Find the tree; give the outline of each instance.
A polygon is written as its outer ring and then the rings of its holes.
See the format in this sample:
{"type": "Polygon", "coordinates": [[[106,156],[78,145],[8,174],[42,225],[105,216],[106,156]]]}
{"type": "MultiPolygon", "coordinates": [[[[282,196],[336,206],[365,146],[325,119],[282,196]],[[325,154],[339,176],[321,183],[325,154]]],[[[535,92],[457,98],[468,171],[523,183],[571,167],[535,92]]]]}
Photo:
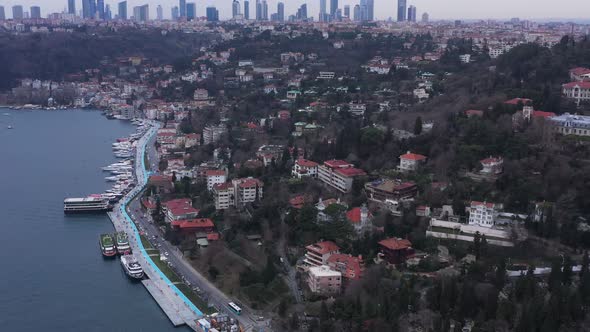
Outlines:
{"type": "Polygon", "coordinates": [[[414,134],[416,135],[420,135],[422,132],[423,127],[422,118],[419,116],[418,116],[415,121],[414,130],[414,134]]]}
{"type": "Polygon", "coordinates": [[[271,257],[269,256],[268,256],[265,268],[264,269],[261,273],[261,277],[262,281],[265,285],[268,285],[275,277],[277,273],[277,272],[271,257]]]}
{"type": "Polygon", "coordinates": [[[287,310],[287,302],[285,298],[283,297],[280,302],[278,308],[278,313],[280,317],[284,318],[287,310]]]}

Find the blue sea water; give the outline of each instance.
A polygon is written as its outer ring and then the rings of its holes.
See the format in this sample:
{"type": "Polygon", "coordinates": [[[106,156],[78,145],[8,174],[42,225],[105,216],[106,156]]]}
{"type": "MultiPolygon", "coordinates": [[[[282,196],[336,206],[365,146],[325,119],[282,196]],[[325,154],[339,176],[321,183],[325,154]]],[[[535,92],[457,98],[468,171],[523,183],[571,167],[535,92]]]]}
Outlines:
{"type": "Polygon", "coordinates": [[[98,246],[98,234],[115,231],[107,215],[86,215],[64,216],[62,200],[66,197],[79,197],[102,192],[109,187],[100,168],[118,160],[112,154],[111,145],[117,138],[129,135],[135,129],[128,121],[108,120],[97,111],[70,110],[66,111],[19,111],[0,108],[0,331],[189,331],[185,328],[175,329],[142,285],[127,279],[117,259],[103,259],[98,246]]]}

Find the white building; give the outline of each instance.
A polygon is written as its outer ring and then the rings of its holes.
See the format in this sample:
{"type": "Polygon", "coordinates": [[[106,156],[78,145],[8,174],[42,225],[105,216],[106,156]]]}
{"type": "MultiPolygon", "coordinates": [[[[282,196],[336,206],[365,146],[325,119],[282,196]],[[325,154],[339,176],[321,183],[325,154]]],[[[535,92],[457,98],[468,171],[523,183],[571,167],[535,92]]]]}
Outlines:
{"type": "Polygon", "coordinates": [[[217,141],[221,138],[221,135],[227,132],[227,128],[225,125],[221,124],[220,125],[212,126],[206,126],[203,130],[203,138],[204,144],[209,144],[213,143],[217,141]]]}
{"type": "Polygon", "coordinates": [[[491,228],[495,223],[499,208],[497,204],[493,203],[473,201],[468,209],[469,213],[469,225],[478,225],[478,226],[491,228]]]}
{"type": "Polygon", "coordinates": [[[318,175],[318,163],[305,159],[299,158],[295,163],[292,169],[292,176],[298,178],[309,177],[316,178],[318,175]]]}
{"type": "Polygon", "coordinates": [[[356,116],[362,116],[364,115],[366,110],[366,106],[365,104],[357,103],[351,103],[353,102],[349,103],[349,112],[356,116]]]}
{"type": "Polygon", "coordinates": [[[590,136],[590,116],[573,115],[566,113],[561,115],[552,117],[550,119],[555,128],[555,132],[565,135],[590,136]]]}
{"type": "Polygon", "coordinates": [[[324,265],[322,266],[318,266],[310,267],[308,271],[308,285],[310,289],[313,293],[324,294],[335,294],[340,292],[342,284],[342,276],[341,272],[331,270],[329,266],[324,265]]]}
{"type": "Polygon", "coordinates": [[[330,160],[324,162],[324,164],[318,167],[318,176],[319,180],[343,193],[349,192],[352,188],[352,184],[355,177],[365,175],[367,174],[362,170],[354,167],[354,165],[342,160],[330,160]]]}
{"type": "Polygon", "coordinates": [[[243,178],[239,179],[235,179],[230,183],[214,184],[212,188],[216,209],[228,209],[230,206],[241,207],[248,203],[254,202],[263,198],[263,188],[264,184],[260,180],[253,178],[243,178]]]}
{"type": "Polygon", "coordinates": [[[481,165],[482,165],[482,169],[480,173],[488,175],[497,175],[502,173],[503,169],[503,158],[499,157],[498,158],[489,156],[491,157],[487,158],[486,158],[480,161],[481,165]]]}
{"type": "Polygon", "coordinates": [[[225,183],[227,181],[227,177],[225,171],[223,170],[207,170],[205,173],[206,178],[207,182],[207,188],[210,192],[212,190],[214,185],[219,184],[225,183]]]}
{"type": "Polygon", "coordinates": [[[464,63],[469,63],[471,58],[471,54],[463,54],[459,56],[461,62],[464,63]]]}
{"type": "Polygon", "coordinates": [[[335,72],[325,72],[321,71],[323,72],[319,72],[318,79],[333,79],[335,76],[335,72]]]}
{"type": "Polygon", "coordinates": [[[414,171],[418,170],[420,166],[424,164],[427,158],[428,157],[418,154],[412,153],[409,151],[405,154],[400,156],[400,163],[398,167],[400,171],[405,172],[414,171]]]}
{"type": "Polygon", "coordinates": [[[572,99],[579,105],[581,101],[586,101],[590,100],[590,82],[585,81],[583,82],[573,82],[565,84],[562,87],[563,94],[567,99],[572,99]]]}

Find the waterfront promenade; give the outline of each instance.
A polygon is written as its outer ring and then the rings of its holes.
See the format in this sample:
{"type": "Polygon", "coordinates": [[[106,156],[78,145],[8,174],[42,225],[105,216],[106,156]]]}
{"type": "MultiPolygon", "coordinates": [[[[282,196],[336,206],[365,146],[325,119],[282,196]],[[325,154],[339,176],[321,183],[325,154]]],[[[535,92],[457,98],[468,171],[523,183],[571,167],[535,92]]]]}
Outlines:
{"type": "Polygon", "coordinates": [[[126,209],[130,201],[140,194],[148,180],[149,175],[146,171],[146,166],[144,163],[144,154],[146,145],[155,134],[161,125],[156,122],[152,122],[152,127],[142,137],[137,143],[136,154],[135,172],[137,183],[136,187],[125,196],[121,200],[108,215],[117,231],[124,231],[131,235],[129,238],[133,253],[140,263],[149,279],[143,282],[143,284],[168,317],[174,326],[187,325],[197,332],[197,326],[196,322],[203,314],[159,269],[149,256],[142,244],[139,231],[134,223],[131,219],[126,209]]]}

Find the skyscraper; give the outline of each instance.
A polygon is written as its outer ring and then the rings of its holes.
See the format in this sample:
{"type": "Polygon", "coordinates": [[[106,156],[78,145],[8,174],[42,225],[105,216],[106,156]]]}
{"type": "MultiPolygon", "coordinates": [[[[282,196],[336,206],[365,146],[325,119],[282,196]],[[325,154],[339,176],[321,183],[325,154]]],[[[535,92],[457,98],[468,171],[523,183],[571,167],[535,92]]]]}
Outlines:
{"type": "Polygon", "coordinates": [[[196,17],[196,5],[193,1],[192,3],[187,3],[186,6],[186,19],[190,21],[194,20],[196,17]]]}
{"type": "Polygon", "coordinates": [[[82,9],[83,17],[86,18],[95,18],[97,10],[97,5],[95,0],[82,0],[82,5],[83,11],[82,9]]]}
{"type": "Polygon", "coordinates": [[[245,1],[244,2],[244,17],[247,21],[250,17],[249,12],[249,1],[247,0],[245,1]]]}
{"type": "Polygon", "coordinates": [[[336,13],[336,11],[338,8],[338,0],[330,0],[330,15],[333,17],[335,17],[336,13]]]}
{"type": "Polygon", "coordinates": [[[172,20],[178,20],[179,18],[179,7],[177,6],[173,6],[171,10],[171,16],[172,20]]]}
{"type": "Polygon", "coordinates": [[[5,11],[5,10],[4,6],[0,6],[0,21],[5,20],[6,20],[5,11]]]}
{"type": "Polygon", "coordinates": [[[266,0],[263,0],[262,3],[262,18],[263,20],[267,20],[269,19],[268,10],[268,4],[266,0]]]}
{"type": "Polygon", "coordinates": [[[112,13],[111,8],[109,4],[106,4],[105,6],[105,10],[104,19],[107,20],[112,20],[112,13]]]}
{"type": "Polygon", "coordinates": [[[408,7],[408,13],[407,20],[411,22],[416,22],[416,12],[417,10],[415,6],[412,5],[408,7]]]}
{"type": "Polygon", "coordinates": [[[320,22],[324,22],[327,21],[327,7],[326,9],[327,0],[320,0],[320,10],[318,19],[320,22]]]}
{"type": "Polygon", "coordinates": [[[18,19],[23,19],[24,17],[23,7],[20,5],[16,5],[12,7],[12,9],[13,19],[17,20],[18,19]]]}
{"type": "Polygon", "coordinates": [[[344,8],[344,16],[348,18],[350,18],[350,5],[345,5],[344,8]]]}
{"type": "Polygon", "coordinates": [[[71,14],[76,14],[76,1],[74,0],[68,0],[68,13],[71,14]]]}
{"type": "Polygon", "coordinates": [[[97,9],[98,16],[100,19],[104,19],[105,9],[104,4],[104,0],[97,0],[97,6],[96,11],[97,9]]]}
{"type": "Polygon", "coordinates": [[[118,5],[118,11],[119,19],[123,20],[127,20],[128,19],[127,12],[127,1],[120,1],[118,5]]]}
{"type": "Polygon", "coordinates": [[[186,0],[179,0],[179,14],[181,18],[185,18],[186,16],[186,0]]]}
{"type": "Polygon", "coordinates": [[[360,4],[359,6],[358,4],[354,6],[353,13],[353,21],[358,22],[361,20],[361,11],[360,4]]]}
{"type": "Polygon", "coordinates": [[[33,19],[40,19],[41,17],[41,8],[38,6],[31,6],[30,9],[30,17],[33,19]]]}
{"type": "Polygon", "coordinates": [[[406,19],[406,14],[407,0],[398,0],[398,4],[397,21],[400,22],[405,21],[406,19]]]}
{"type": "Polygon", "coordinates": [[[256,9],[255,18],[257,20],[262,20],[262,5],[261,0],[256,0],[256,6],[255,11],[256,9]]]}
{"type": "Polygon", "coordinates": [[[367,20],[370,21],[374,21],[374,0],[366,0],[367,10],[367,20]]]}
{"type": "Polygon", "coordinates": [[[368,13],[369,7],[367,2],[369,1],[367,0],[361,0],[360,3],[360,9],[359,16],[359,20],[363,22],[368,21],[369,14],[368,13]]]}
{"type": "Polygon", "coordinates": [[[157,20],[163,20],[163,9],[161,5],[158,5],[157,8],[157,20]]]}
{"type": "Polygon", "coordinates": [[[307,20],[307,4],[302,4],[299,8],[297,12],[296,19],[302,21],[307,20]]]}
{"type": "Polygon", "coordinates": [[[429,14],[425,12],[424,14],[423,12],[422,18],[422,22],[426,23],[429,22],[429,14]]]}
{"type": "Polygon", "coordinates": [[[240,4],[238,0],[233,0],[232,5],[232,18],[236,19],[240,14],[240,4]]]}
{"type": "Polygon", "coordinates": [[[277,18],[279,22],[284,22],[285,18],[284,13],[284,3],[282,2],[278,2],[277,7],[277,18]]]}
{"type": "Polygon", "coordinates": [[[217,9],[215,8],[217,7],[207,7],[206,9],[206,13],[207,21],[211,22],[215,22],[219,20],[219,14],[217,9]]]}

